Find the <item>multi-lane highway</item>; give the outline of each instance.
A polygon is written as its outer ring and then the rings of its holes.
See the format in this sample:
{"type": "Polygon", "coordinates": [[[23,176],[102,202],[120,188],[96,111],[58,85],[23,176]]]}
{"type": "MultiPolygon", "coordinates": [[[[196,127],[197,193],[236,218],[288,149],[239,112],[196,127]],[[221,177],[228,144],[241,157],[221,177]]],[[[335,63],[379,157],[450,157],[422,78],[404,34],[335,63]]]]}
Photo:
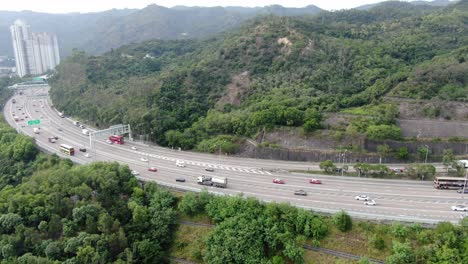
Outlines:
{"type": "Polygon", "coordinates": [[[68,118],[61,118],[49,103],[46,88],[35,88],[23,91],[23,95],[14,95],[17,103],[13,104],[11,98],[5,106],[4,114],[8,123],[22,133],[35,138],[38,145],[43,149],[71,159],[75,162],[85,164],[94,161],[116,161],[129,165],[132,170],[138,171],[141,179],[155,181],[161,184],[193,190],[207,189],[214,192],[233,195],[242,193],[246,196],[253,196],[265,201],[288,202],[295,205],[324,212],[333,212],[343,209],[356,217],[433,223],[439,221],[459,221],[460,213],[451,211],[450,206],[457,204],[468,205],[468,201],[452,190],[435,190],[430,182],[399,180],[386,180],[317,175],[291,174],[288,170],[317,170],[317,164],[269,160],[247,159],[173,150],[160,147],[149,146],[136,142],[127,142],[123,145],[109,144],[104,140],[96,141],[94,150],[89,150],[89,138],[81,133],[81,129],[73,125],[72,120],[68,118]],[[223,176],[228,178],[228,189],[201,186],[196,183],[196,177],[201,175],[223,176]],[[367,194],[377,202],[377,206],[367,206],[361,201],[354,200],[354,196],[361,194],[367,194]],[[59,145],[64,143],[75,147],[76,155],[69,157],[59,152],[59,145]],[[32,127],[26,126],[26,120],[41,119],[40,134],[35,134],[32,127]],[[311,178],[322,179],[323,185],[308,184],[311,178]],[[295,196],[294,191],[300,189],[307,191],[308,196],[295,196]],[[55,143],[48,143],[49,136],[56,136],[60,139],[55,143]],[[175,164],[177,160],[185,161],[187,167],[179,167],[175,164]],[[271,182],[276,178],[284,180],[286,184],[275,184],[271,182]],[[77,150],[81,147],[86,147],[89,157],[77,150]],[[186,183],[175,182],[175,178],[186,178],[186,183]],[[148,166],[158,168],[157,172],[148,172],[148,166]],[[13,118],[14,114],[23,119],[17,122],[13,118]],[[213,168],[215,172],[206,172],[205,168],[213,168]],[[143,162],[141,158],[149,160],[143,162]]]}

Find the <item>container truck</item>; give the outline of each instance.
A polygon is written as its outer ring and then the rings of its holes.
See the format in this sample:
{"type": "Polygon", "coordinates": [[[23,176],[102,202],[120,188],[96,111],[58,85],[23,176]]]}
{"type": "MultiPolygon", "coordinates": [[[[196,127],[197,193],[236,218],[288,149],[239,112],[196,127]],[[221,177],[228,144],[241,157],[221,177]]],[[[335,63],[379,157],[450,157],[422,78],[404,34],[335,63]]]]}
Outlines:
{"type": "Polygon", "coordinates": [[[197,183],[201,185],[214,186],[214,187],[225,188],[227,187],[227,179],[226,177],[222,177],[210,176],[202,175],[197,178],[197,183]]]}

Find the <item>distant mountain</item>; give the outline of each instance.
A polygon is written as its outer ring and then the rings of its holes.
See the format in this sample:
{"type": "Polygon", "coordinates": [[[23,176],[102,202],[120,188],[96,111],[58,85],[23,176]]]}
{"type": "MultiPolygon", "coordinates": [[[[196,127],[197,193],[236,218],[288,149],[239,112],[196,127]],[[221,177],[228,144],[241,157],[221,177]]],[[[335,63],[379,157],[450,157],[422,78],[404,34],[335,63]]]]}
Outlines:
{"type": "MultiPolygon", "coordinates": [[[[418,0],[420,1],[414,1],[406,2],[414,5],[426,5],[436,7],[444,7],[454,3],[458,1],[443,0],[439,0],[427,1],[418,0]]],[[[374,7],[382,4],[386,2],[378,2],[380,3],[369,4],[356,7],[355,9],[362,10],[368,10],[374,7]]],[[[386,1],[389,2],[396,2],[394,1],[386,1]]]]}
{"type": "Polygon", "coordinates": [[[271,15],[286,16],[311,15],[319,13],[322,9],[312,5],[302,8],[286,8],[278,5],[252,8],[240,7],[192,7],[178,6],[171,8],[167,8],[155,5],[150,5],[140,10],[131,9],[119,10],[111,10],[103,12],[91,13],[50,14],[27,11],[18,12],[0,11],[0,54],[12,55],[11,41],[8,27],[18,18],[26,20],[30,24],[34,31],[45,31],[57,33],[62,55],[68,55],[74,47],[94,54],[98,54],[126,44],[135,43],[151,39],[162,39],[166,40],[205,37],[235,27],[257,15],[271,15]]]}

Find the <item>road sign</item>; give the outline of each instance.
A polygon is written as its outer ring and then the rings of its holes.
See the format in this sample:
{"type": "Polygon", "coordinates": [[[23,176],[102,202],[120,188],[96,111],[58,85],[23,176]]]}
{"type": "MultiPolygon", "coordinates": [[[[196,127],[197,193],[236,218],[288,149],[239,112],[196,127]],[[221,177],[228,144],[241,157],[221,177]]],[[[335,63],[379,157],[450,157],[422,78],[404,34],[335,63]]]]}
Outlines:
{"type": "Polygon", "coordinates": [[[27,122],[29,126],[34,125],[38,125],[42,122],[38,119],[34,120],[30,120],[27,122]]]}

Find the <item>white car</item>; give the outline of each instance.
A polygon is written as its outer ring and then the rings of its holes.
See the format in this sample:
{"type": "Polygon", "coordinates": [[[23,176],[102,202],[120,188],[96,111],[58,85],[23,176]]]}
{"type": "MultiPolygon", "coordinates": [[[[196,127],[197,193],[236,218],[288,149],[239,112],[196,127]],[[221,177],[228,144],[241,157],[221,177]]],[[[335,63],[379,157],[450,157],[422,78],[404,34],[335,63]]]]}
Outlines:
{"type": "Polygon", "coordinates": [[[132,146],[131,148],[132,150],[136,150],[138,149],[134,146],[132,146]]]}
{"type": "Polygon", "coordinates": [[[138,174],[140,173],[134,170],[132,170],[131,173],[132,175],[136,176],[140,175],[138,174]]]}
{"type": "Polygon", "coordinates": [[[147,159],[143,157],[142,158],[141,156],[140,161],[144,162],[148,162],[148,159],[147,159]]]}
{"type": "Polygon", "coordinates": [[[376,204],[375,200],[367,200],[369,201],[365,201],[364,204],[368,206],[375,206],[376,204]]]}
{"type": "Polygon", "coordinates": [[[370,197],[366,195],[357,195],[359,196],[355,196],[355,199],[359,201],[369,201],[370,199],[370,197]]]}
{"type": "Polygon", "coordinates": [[[468,211],[468,207],[464,205],[455,205],[450,208],[454,211],[466,211],[464,212],[468,211]]]}

